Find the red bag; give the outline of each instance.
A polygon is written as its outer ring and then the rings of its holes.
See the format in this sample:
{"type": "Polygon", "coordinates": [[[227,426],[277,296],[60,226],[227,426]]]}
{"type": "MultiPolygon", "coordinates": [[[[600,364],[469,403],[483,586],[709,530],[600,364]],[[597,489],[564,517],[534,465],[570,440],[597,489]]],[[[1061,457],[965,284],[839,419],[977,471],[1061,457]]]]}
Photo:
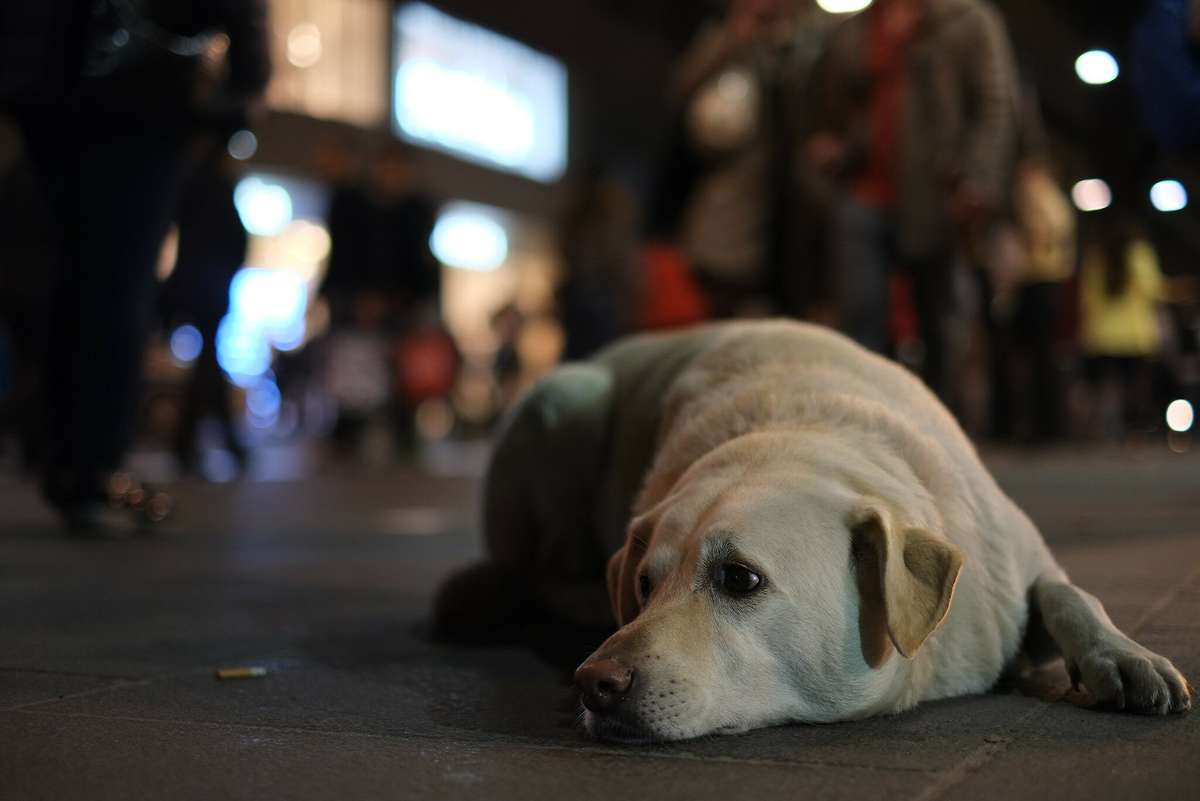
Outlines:
{"type": "Polygon", "coordinates": [[[647,329],[662,329],[684,326],[707,320],[710,314],[710,302],[703,290],[696,282],[686,261],[678,248],[668,243],[659,241],[648,243],[642,252],[645,271],[645,289],[638,318],[641,327],[647,329]]]}
{"type": "Polygon", "coordinates": [[[453,390],[457,375],[458,355],[454,343],[446,333],[439,331],[407,333],[398,340],[395,350],[397,393],[402,400],[414,406],[428,399],[448,396],[453,390]]]}

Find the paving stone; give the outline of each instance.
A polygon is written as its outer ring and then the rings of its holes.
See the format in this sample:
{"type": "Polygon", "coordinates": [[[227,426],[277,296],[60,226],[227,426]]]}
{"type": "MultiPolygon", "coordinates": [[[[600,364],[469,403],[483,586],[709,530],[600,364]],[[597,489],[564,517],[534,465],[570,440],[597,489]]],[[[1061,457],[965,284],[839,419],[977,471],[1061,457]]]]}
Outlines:
{"type": "Polygon", "coordinates": [[[69,674],[41,671],[8,670],[0,668],[0,709],[26,708],[34,705],[57,701],[84,693],[88,693],[125,685],[125,681],[119,678],[69,674]]]}
{"type": "Polygon", "coordinates": [[[203,799],[286,798],[290,799],[369,798],[485,799],[520,798],[573,799],[743,797],[801,797],[815,799],[854,797],[897,798],[914,796],[931,778],[929,773],[909,770],[891,771],[863,767],[779,764],[764,760],[749,762],[662,757],[603,748],[589,751],[523,747],[504,743],[460,744],[401,737],[385,737],[214,724],[208,725],[106,718],[0,713],[0,783],[9,798],[53,799],[203,799]]]}

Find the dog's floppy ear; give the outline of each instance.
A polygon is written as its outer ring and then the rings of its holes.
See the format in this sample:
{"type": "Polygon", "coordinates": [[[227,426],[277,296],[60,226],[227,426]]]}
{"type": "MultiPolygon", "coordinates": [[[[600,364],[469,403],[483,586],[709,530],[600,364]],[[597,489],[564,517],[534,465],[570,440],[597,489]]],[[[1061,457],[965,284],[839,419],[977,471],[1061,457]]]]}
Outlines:
{"type": "Polygon", "coordinates": [[[882,505],[864,501],[856,511],[851,521],[853,559],[860,600],[859,626],[864,658],[871,667],[878,667],[886,661],[893,645],[905,658],[911,658],[947,615],[964,557],[956,547],[922,530],[896,526],[882,505]]]}
{"type": "Polygon", "coordinates": [[[607,579],[610,602],[619,627],[623,627],[636,618],[640,611],[640,605],[637,598],[637,588],[635,580],[635,573],[646,551],[646,539],[639,533],[641,529],[636,520],[631,525],[626,544],[611,557],[607,570],[607,579]]]}

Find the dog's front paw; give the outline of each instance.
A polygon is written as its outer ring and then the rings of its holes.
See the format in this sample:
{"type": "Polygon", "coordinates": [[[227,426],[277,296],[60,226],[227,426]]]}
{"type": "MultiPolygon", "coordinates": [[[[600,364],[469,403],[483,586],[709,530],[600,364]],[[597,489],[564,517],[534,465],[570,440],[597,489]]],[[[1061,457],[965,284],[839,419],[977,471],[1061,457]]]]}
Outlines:
{"type": "Polygon", "coordinates": [[[1163,714],[1183,712],[1190,709],[1193,688],[1169,660],[1150,651],[1129,640],[1122,642],[1105,642],[1096,644],[1074,659],[1067,658],[1067,666],[1074,686],[1077,691],[1081,680],[1097,701],[1100,707],[1140,714],[1163,714]]]}

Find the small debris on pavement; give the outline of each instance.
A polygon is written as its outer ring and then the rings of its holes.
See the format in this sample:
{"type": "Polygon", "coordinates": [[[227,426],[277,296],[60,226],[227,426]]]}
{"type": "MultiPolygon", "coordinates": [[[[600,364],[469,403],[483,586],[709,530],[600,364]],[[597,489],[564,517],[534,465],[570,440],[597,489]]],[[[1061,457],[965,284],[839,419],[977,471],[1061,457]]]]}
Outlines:
{"type": "Polygon", "coordinates": [[[216,677],[223,680],[254,678],[264,677],[267,673],[266,667],[256,667],[246,667],[219,669],[216,672],[216,677]]]}

